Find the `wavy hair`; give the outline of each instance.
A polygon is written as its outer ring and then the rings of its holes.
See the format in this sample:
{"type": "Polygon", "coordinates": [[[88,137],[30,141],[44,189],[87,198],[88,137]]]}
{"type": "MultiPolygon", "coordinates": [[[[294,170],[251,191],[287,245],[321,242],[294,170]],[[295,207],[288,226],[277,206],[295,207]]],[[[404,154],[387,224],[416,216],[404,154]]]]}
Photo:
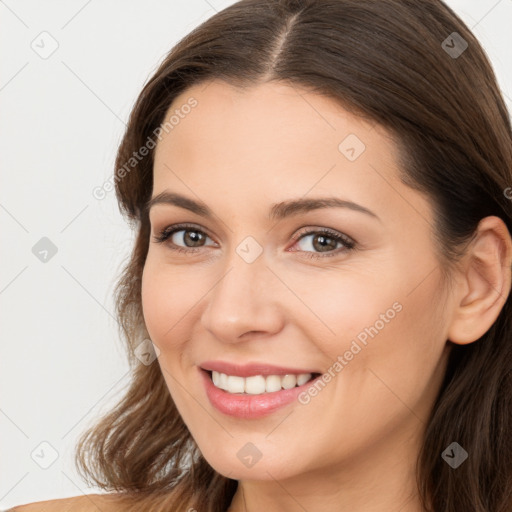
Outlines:
{"type": "MultiPolygon", "coordinates": [[[[218,473],[205,461],[173,402],[158,364],[144,365],[133,355],[136,345],[147,336],[141,305],[141,277],[149,245],[150,224],[146,206],[152,192],[153,149],[128,171],[119,172],[134,153],[154,139],[174,98],[191,86],[217,78],[242,89],[275,80],[330,97],[352,113],[385,127],[393,136],[399,151],[402,183],[428,195],[435,212],[434,234],[442,268],[448,274],[461,255],[460,246],[472,239],[480,219],[492,214],[501,218],[512,233],[512,202],[504,191],[512,185],[512,134],[510,118],[487,54],[462,20],[440,0],[242,0],[220,11],[194,29],[173,47],[139,93],[117,154],[115,184],[119,207],[136,233],[133,249],[116,285],[116,310],[126,344],[132,381],[121,400],[78,439],[75,462],[79,472],[88,483],[118,493],[127,510],[225,512],[239,483],[218,473]],[[467,42],[468,48],[459,56],[450,51],[459,36],[467,42]]],[[[512,506],[512,314],[509,295],[495,323],[478,341],[465,345],[454,345],[449,357],[446,373],[427,425],[417,463],[417,482],[424,509],[434,512],[510,512],[512,506]],[[455,439],[471,456],[455,471],[441,457],[441,453],[455,439]]]]}

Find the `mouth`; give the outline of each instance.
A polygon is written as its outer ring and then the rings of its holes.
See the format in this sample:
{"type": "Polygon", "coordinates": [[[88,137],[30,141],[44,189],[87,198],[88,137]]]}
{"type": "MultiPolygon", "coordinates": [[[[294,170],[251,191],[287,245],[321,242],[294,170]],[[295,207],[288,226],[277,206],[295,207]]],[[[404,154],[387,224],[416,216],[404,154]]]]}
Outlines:
{"type": "Polygon", "coordinates": [[[208,377],[215,387],[229,394],[240,395],[262,395],[281,391],[303,386],[323,375],[318,372],[294,374],[290,373],[286,374],[279,374],[253,375],[246,377],[235,375],[231,375],[213,370],[201,369],[208,377]]]}
{"type": "Polygon", "coordinates": [[[299,396],[306,392],[307,387],[316,385],[316,382],[322,378],[322,374],[317,372],[302,373],[268,374],[269,371],[282,371],[274,367],[264,366],[262,375],[257,373],[254,366],[249,370],[249,365],[237,373],[244,373],[248,376],[231,375],[214,370],[198,367],[199,374],[202,378],[206,395],[212,406],[225,415],[240,419],[251,420],[265,417],[287,406],[292,407],[300,403],[299,396]]]}

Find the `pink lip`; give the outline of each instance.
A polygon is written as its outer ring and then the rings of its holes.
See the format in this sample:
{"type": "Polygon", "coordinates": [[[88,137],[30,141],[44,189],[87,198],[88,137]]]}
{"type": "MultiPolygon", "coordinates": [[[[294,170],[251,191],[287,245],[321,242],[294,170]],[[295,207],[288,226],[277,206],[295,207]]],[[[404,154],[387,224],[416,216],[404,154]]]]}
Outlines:
{"type": "MultiPolygon", "coordinates": [[[[206,394],[211,404],[218,410],[224,414],[243,419],[254,419],[266,416],[283,407],[297,400],[298,395],[313,383],[316,379],[311,380],[301,386],[297,386],[293,388],[256,395],[238,393],[234,394],[225,391],[216,387],[213,383],[208,372],[198,367],[198,369],[205,386],[206,394]]],[[[300,372],[303,373],[313,373],[311,372],[300,372]]]]}
{"type": "Polygon", "coordinates": [[[228,375],[246,377],[257,375],[281,375],[292,374],[297,375],[305,373],[322,373],[317,370],[305,369],[296,369],[271,365],[263,363],[251,363],[243,365],[232,364],[232,363],[221,361],[206,361],[199,365],[203,370],[217,371],[228,375]]]}

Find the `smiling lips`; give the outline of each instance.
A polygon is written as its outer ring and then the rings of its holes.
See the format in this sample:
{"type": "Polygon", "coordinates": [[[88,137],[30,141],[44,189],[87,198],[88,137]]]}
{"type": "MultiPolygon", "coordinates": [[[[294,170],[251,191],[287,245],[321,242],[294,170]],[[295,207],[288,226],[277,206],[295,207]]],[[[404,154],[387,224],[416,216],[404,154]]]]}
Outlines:
{"type": "Polygon", "coordinates": [[[207,396],[213,406],[221,412],[228,415],[246,419],[263,417],[294,401],[298,395],[309,382],[322,374],[308,369],[294,369],[259,363],[253,363],[245,365],[237,365],[221,361],[208,361],[200,364],[200,373],[203,379],[207,396]]]}
{"type": "Polygon", "coordinates": [[[208,361],[201,365],[202,369],[211,371],[211,378],[215,386],[230,393],[236,393],[259,394],[279,391],[282,389],[290,389],[304,384],[310,380],[314,376],[318,375],[318,372],[313,371],[293,369],[260,363],[252,363],[244,365],[238,365],[221,361],[208,361]]]}

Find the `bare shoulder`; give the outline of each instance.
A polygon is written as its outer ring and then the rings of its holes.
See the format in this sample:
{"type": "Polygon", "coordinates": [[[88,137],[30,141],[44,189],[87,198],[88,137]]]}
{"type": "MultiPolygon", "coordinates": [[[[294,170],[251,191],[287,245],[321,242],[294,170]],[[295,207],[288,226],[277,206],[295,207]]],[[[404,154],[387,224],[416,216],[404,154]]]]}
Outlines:
{"type": "Polygon", "coordinates": [[[91,494],[65,498],[35,502],[17,506],[5,512],[121,512],[123,509],[116,494],[91,494]]]}

